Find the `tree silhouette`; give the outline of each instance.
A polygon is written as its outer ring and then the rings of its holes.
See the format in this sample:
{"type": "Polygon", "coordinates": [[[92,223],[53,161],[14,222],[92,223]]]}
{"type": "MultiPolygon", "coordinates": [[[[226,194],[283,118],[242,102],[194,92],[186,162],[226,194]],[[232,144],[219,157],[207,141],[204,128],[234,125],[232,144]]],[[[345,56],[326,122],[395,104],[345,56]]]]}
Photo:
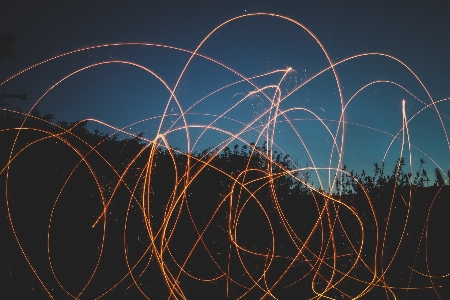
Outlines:
{"type": "MultiPolygon", "coordinates": [[[[4,69],[2,67],[2,72],[12,67],[12,59],[16,59],[15,52],[13,45],[16,41],[16,38],[13,32],[8,34],[0,34],[0,63],[6,60],[9,66],[4,69]]],[[[0,94],[0,106],[4,106],[10,103],[6,100],[13,98],[17,99],[26,100],[27,98],[26,94],[17,94],[18,90],[13,93],[4,93],[0,94]]],[[[0,85],[4,85],[2,81],[0,85]]]]}

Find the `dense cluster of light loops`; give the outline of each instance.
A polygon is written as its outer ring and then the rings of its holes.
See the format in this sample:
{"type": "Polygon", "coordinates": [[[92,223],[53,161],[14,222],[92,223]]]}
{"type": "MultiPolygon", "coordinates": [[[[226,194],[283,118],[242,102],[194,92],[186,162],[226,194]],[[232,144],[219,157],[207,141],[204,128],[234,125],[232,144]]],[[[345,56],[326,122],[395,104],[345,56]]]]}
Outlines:
{"type": "Polygon", "coordinates": [[[427,150],[413,144],[414,133],[409,124],[422,113],[432,111],[440,126],[440,133],[450,151],[446,125],[449,117],[437,107],[450,99],[434,100],[416,74],[399,59],[383,53],[364,53],[333,62],[320,40],[301,23],[283,16],[265,13],[237,16],[219,25],[202,40],[194,51],[159,44],[139,43],[107,44],[83,48],[53,57],[19,72],[4,81],[2,85],[58,59],[107,47],[157,47],[190,55],[175,83],[171,85],[149,67],[128,60],[112,59],[89,64],[66,75],[46,90],[27,114],[4,108],[2,112],[14,126],[0,127],[1,147],[8,149],[6,157],[1,157],[0,174],[4,176],[5,198],[9,223],[24,258],[49,298],[96,299],[133,290],[148,299],[198,299],[199,295],[237,299],[285,299],[300,295],[302,299],[355,299],[370,296],[379,299],[407,298],[417,291],[429,291],[433,297],[444,298],[448,290],[448,269],[436,269],[442,258],[437,259],[436,240],[448,233],[448,223],[433,223],[434,219],[442,221],[435,211],[449,194],[447,178],[434,187],[424,188],[420,173],[414,178],[416,153],[426,157],[441,173],[447,167],[438,164],[427,150]],[[153,77],[169,95],[163,111],[154,116],[122,128],[91,118],[72,124],[54,123],[33,113],[33,109],[70,78],[106,65],[122,65],[143,70],[153,77]],[[216,32],[243,18],[279,18],[297,26],[316,42],[329,65],[287,90],[286,83],[296,70],[288,67],[250,76],[202,53],[202,48],[216,32]],[[347,122],[348,108],[374,85],[390,85],[404,92],[422,107],[409,116],[405,100],[399,99],[402,109],[398,117],[400,126],[389,132],[370,125],[347,122]],[[359,127],[390,139],[382,162],[400,145],[394,175],[385,177],[383,167],[376,166],[376,177],[355,174],[345,166],[346,152],[353,147],[345,141],[349,126],[359,127]],[[361,60],[369,56],[393,61],[414,79],[428,97],[424,101],[398,82],[376,79],[360,87],[353,95],[345,97],[339,75],[339,68],[349,62],[361,60]],[[198,59],[209,62],[238,77],[186,106],[180,88],[190,66],[198,59]],[[335,83],[336,101],[340,109],[333,120],[321,116],[320,110],[303,106],[284,105],[323,76],[331,73],[335,83]],[[245,86],[222,112],[199,112],[198,107],[225,91],[245,86]],[[318,157],[304,133],[312,128],[299,125],[301,121],[315,122],[318,132],[325,132],[327,158],[318,157]],[[280,128],[288,132],[312,166],[302,167],[288,155],[291,140],[279,139],[280,128]],[[43,221],[45,232],[35,235],[46,240],[39,251],[30,247],[29,221],[43,221]],[[159,123],[153,136],[134,134],[131,127],[155,120],[159,123]],[[90,132],[85,128],[87,121],[121,134],[122,139],[90,132]],[[212,134],[216,135],[217,144],[201,152],[196,149],[212,134]],[[240,120],[238,112],[257,102],[264,103],[240,120]],[[172,147],[172,137],[181,134],[186,144],[172,147]],[[31,180],[22,184],[36,190],[32,193],[24,192],[17,177],[31,180]],[[77,273],[77,280],[69,279],[67,273],[77,273]],[[258,83],[270,79],[272,83],[262,85],[258,83]],[[44,163],[54,166],[44,170],[44,163]],[[39,216],[34,212],[39,204],[39,216]]]}

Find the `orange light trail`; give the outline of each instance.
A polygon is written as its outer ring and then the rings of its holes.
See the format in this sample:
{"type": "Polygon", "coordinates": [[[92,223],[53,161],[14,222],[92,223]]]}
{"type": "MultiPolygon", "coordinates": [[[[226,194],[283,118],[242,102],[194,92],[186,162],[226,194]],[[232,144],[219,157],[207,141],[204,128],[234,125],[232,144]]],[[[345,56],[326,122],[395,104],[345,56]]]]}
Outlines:
{"type": "MultiPolygon", "coordinates": [[[[5,201],[9,225],[23,257],[48,297],[55,299],[62,294],[74,299],[107,297],[123,286],[128,290],[136,289],[144,299],[155,299],[152,278],[157,277],[165,286],[164,297],[168,299],[192,298],[190,284],[202,289],[206,298],[209,290],[231,299],[285,299],[287,293],[305,293],[305,299],[357,299],[367,297],[391,299],[413,297],[412,292],[432,290],[435,298],[444,299],[450,270],[440,271],[430,253],[435,252],[436,231],[448,229],[448,222],[436,228],[433,215],[449,193],[448,185],[420,190],[413,189],[417,154],[423,155],[440,171],[446,170],[427,150],[414,144],[415,132],[412,121],[431,110],[442,128],[441,137],[450,152],[445,113],[438,109],[450,99],[434,100],[423,83],[410,67],[397,58],[384,53],[363,53],[334,62],[316,35],[301,23],[288,17],[269,13],[253,13],[235,17],[222,23],[205,36],[193,51],[167,45],[146,43],[116,43],[86,47],[55,56],[24,69],[3,81],[3,85],[52,61],[101,48],[130,46],[155,47],[189,54],[173,86],[150,68],[128,60],[112,59],[89,64],[62,77],[38,98],[27,113],[1,108],[2,113],[21,117],[20,125],[0,129],[0,134],[8,143],[6,163],[0,166],[0,175],[5,175],[5,201]],[[74,75],[83,76],[86,70],[114,64],[124,65],[143,70],[153,77],[168,95],[162,113],[120,128],[93,118],[85,119],[67,127],[33,115],[33,109],[74,75]],[[295,69],[289,67],[248,75],[202,53],[202,46],[218,31],[225,30],[228,24],[246,18],[276,18],[296,25],[315,41],[329,65],[287,90],[284,84],[295,75],[295,69]],[[34,257],[19,221],[25,209],[12,201],[21,191],[16,185],[17,165],[34,166],[25,157],[41,145],[49,146],[48,151],[66,151],[73,155],[57,189],[46,213],[46,258],[34,257]],[[90,258],[80,257],[81,263],[90,264],[79,277],[82,282],[76,289],[66,282],[60,261],[64,254],[63,239],[71,240],[71,236],[58,237],[65,228],[64,215],[70,206],[67,195],[80,176],[93,184],[91,218],[80,219],[77,225],[88,243],[97,245],[97,252],[90,258]],[[390,142],[387,147],[380,146],[384,153],[383,165],[390,153],[400,148],[395,172],[386,184],[392,189],[379,191],[383,196],[376,197],[367,184],[345,167],[346,155],[354,145],[347,143],[348,132],[354,126],[387,138],[390,142]],[[396,119],[400,125],[391,131],[348,121],[352,106],[370,87],[388,85],[410,96],[421,109],[410,113],[406,110],[410,100],[401,99],[401,112],[396,119]],[[376,79],[362,85],[349,97],[345,97],[338,69],[346,64],[369,58],[389,59],[413,76],[429,99],[425,101],[403,85],[395,81],[376,79]],[[180,86],[195,58],[209,62],[238,78],[210,91],[189,105],[185,104],[180,86]],[[322,118],[318,108],[290,105],[289,100],[328,73],[332,74],[339,109],[334,119],[322,118]],[[87,121],[127,136],[135,151],[118,165],[107,151],[111,135],[92,142],[80,133],[87,121]],[[323,147],[330,150],[326,159],[317,155],[305,136],[311,128],[297,125],[305,121],[315,122],[330,142],[323,147]],[[223,112],[197,112],[201,105],[225,91],[245,85],[246,89],[228,102],[223,112]],[[289,143],[300,145],[312,166],[302,167],[285,153],[289,143]],[[249,122],[238,119],[236,115],[257,99],[264,103],[249,122]],[[137,135],[130,128],[151,121],[159,122],[152,137],[137,135]],[[194,152],[209,134],[217,135],[221,141],[201,153],[194,152]],[[120,261],[124,268],[119,272],[107,274],[103,261],[120,261]],[[170,145],[172,136],[183,133],[184,151],[170,145]],[[224,159],[240,161],[244,169],[232,170],[232,164],[219,164],[224,159]],[[289,130],[293,139],[287,142],[277,138],[282,130],[289,130]],[[308,197],[294,191],[294,186],[305,188],[308,197]],[[243,145],[240,152],[229,148],[234,142],[243,145]],[[223,190],[210,190],[210,185],[221,183],[223,190]],[[349,185],[360,193],[343,193],[349,185]],[[260,85],[260,79],[272,80],[271,84],[260,85]],[[405,192],[400,183],[402,179],[409,188],[405,192]],[[306,174],[313,174],[317,187],[306,174]],[[409,178],[400,178],[406,168],[409,178]],[[235,124],[238,129],[221,124],[235,124]],[[120,258],[115,253],[119,244],[120,258]],[[212,184],[211,178],[221,178],[212,184]]],[[[80,192],[87,188],[76,186],[80,192]]]]}

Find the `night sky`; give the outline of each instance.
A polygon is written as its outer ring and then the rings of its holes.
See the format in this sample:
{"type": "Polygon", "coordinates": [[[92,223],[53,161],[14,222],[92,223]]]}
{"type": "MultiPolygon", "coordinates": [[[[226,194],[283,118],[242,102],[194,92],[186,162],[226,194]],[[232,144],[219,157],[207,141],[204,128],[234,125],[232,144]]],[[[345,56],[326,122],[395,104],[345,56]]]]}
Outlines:
{"type": "MultiPolygon", "coordinates": [[[[1,32],[14,32],[17,38],[16,55],[12,68],[1,73],[4,78],[26,67],[64,53],[86,47],[108,44],[134,42],[172,46],[180,50],[150,46],[126,45],[87,50],[65,56],[39,66],[10,81],[4,89],[26,93],[29,100],[18,104],[26,112],[48,88],[70,73],[92,64],[118,60],[131,62],[147,67],[173,88],[190,56],[186,51],[193,51],[207,34],[224,21],[243,14],[265,12],[283,15],[301,23],[317,37],[334,63],[353,55],[376,52],[390,55],[404,62],[422,81],[434,101],[444,100],[437,104],[442,122],[448,127],[450,84],[450,42],[447,18],[449,4],[442,1],[399,1],[393,2],[373,1],[320,1],[315,4],[294,4],[286,2],[254,1],[177,2],[135,1],[125,4],[121,1],[1,1],[1,32]]],[[[432,101],[414,76],[401,64],[387,57],[371,56],[351,60],[336,67],[342,88],[343,101],[348,101],[355,92],[373,80],[393,81],[408,90],[412,95],[391,83],[374,84],[358,94],[346,109],[344,164],[356,171],[371,169],[374,162],[381,162],[385,156],[390,165],[400,156],[401,140],[397,140],[387,152],[392,136],[400,132],[402,125],[402,99],[406,100],[407,119],[432,101]]],[[[74,121],[86,118],[94,118],[120,129],[143,119],[154,118],[128,129],[130,133],[145,132],[148,139],[153,139],[170,95],[166,87],[152,75],[142,69],[121,63],[112,63],[86,69],[66,80],[42,99],[38,106],[42,113],[52,113],[57,120],[74,121]]],[[[269,16],[252,16],[238,19],[217,30],[197,52],[227,66],[247,77],[255,76],[290,67],[294,70],[288,74],[281,84],[281,97],[285,96],[303,82],[329,66],[329,62],[316,41],[302,28],[288,20],[269,16]]],[[[333,73],[329,70],[288,97],[280,104],[280,109],[306,108],[324,120],[333,134],[340,140],[342,128],[337,126],[341,111],[339,93],[333,73]]],[[[215,90],[243,79],[227,69],[203,58],[195,57],[175,90],[183,110],[215,90]]],[[[414,159],[433,160],[445,171],[449,168],[449,145],[437,113],[429,108],[419,114],[409,125],[414,159]]],[[[332,146],[331,136],[311,113],[297,110],[287,113],[301,133],[317,167],[328,167],[332,146]]],[[[247,83],[240,83],[214,94],[190,110],[189,123],[207,125],[215,119],[198,114],[221,114],[256,88],[247,83]]],[[[259,94],[225,115],[237,121],[224,121],[217,125],[235,133],[268,108],[269,102],[259,94]]],[[[274,142],[303,166],[312,164],[298,138],[282,116],[278,121],[274,142]]],[[[226,137],[210,131],[190,151],[200,150],[223,142],[226,137]]],[[[252,81],[259,87],[278,83],[283,75],[283,71],[252,81]]],[[[179,131],[168,136],[172,145],[187,151],[187,141],[179,131]]],[[[256,141],[258,129],[243,136],[248,142],[256,141]]],[[[92,128],[109,133],[109,128],[91,123],[92,128]]],[[[252,126],[258,127],[267,122],[267,114],[252,126]]],[[[180,113],[176,106],[171,106],[167,112],[180,113]]],[[[200,130],[192,129],[193,141],[200,130]]],[[[162,130],[174,121],[168,118],[162,130]]],[[[332,165],[337,163],[335,151],[332,165]]],[[[275,90],[267,89],[272,97],[275,90]]]]}
{"type": "Polygon", "coordinates": [[[328,171],[345,166],[348,170],[373,172],[374,163],[385,161],[387,170],[391,172],[398,157],[404,157],[408,169],[416,170],[422,157],[426,162],[425,167],[429,172],[430,186],[434,181],[433,169],[438,168],[445,175],[450,168],[450,29],[449,23],[450,1],[291,1],[50,1],[0,0],[0,33],[14,33],[16,37],[15,52],[17,59],[1,62],[1,81],[19,74],[0,87],[0,93],[27,93],[27,101],[10,100],[12,110],[18,105],[26,113],[45,94],[37,105],[42,114],[52,113],[57,121],[73,122],[84,119],[96,119],[89,122],[88,128],[111,134],[121,130],[119,138],[132,137],[142,132],[146,141],[153,141],[158,133],[164,135],[172,147],[191,153],[215,146],[220,147],[272,141],[274,150],[288,154],[299,167],[314,167],[319,170],[312,178],[315,186],[328,190],[332,181],[328,171]],[[197,48],[197,55],[192,59],[181,77],[181,73],[197,48]],[[178,107],[169,90],[175,89],[174,94],[180,103],[178,107]],[[181,109],[185,114],[188,130],[180,115],[181,109]],[[218,26],[232,18],[236,19],[215,30],[218,26]],[[66,76],[74,73],[55,87],[51,88],[66,76]],[[346,106],[343,120],[341,100],[346,106]],[[279,104],[278,109],[270,104],[272,100],[279,104]],[[334,65],[335,75],[330,67],[330,60],[334,65]]]}

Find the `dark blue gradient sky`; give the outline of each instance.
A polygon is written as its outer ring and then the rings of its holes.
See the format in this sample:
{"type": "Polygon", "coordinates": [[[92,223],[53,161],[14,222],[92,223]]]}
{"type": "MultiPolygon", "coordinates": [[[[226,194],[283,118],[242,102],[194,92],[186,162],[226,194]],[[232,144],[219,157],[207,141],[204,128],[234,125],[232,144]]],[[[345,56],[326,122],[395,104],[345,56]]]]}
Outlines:
{"type": "MultiPolygon", "coordinates": [[[[386,56],[367,56],[353,59],[336,66],[345,103],[363,86],[376,80],[391,81],[404,87],[407,91],[392,83],[382,82],[371,85],[353,99],[347,108],[343,163],[358,172],[363,168],[371,170],[374,162],[381,162],[385,156],[390,166],[399,157],[402,144],[402,99],[406,100],[407,119],[420,112],[408,125],[412,145],[413,169],[418,167],[418,159],[424,158],[428,169],[438,166],[444,170],[450,169],[450,149],[444,130],[450,129],[450,86],[450,37],[448,19],[450,4],[444,1],[313,1],[230,1],[126,1],[8,1],[0,0],[0,33],[14,32],[17,38],[16,53],[13,68],[3,71],[1,77],[6,78],[29,66],[65,52],[96,45],[129,42],[156,43],[193,51],[207,34],[224,21],[243,14],[265,12],[283,15],[302,23],[320,40],[332,61],[336,62],[356,54],[377,52],[394,56],[406,64],[422,81],[434,101],[444,100],[436,104],[440,114],[431,107],[421,111],[431,101],[425,90],[406,67],[386,56]],[[399,138],[389,147],[394,135],[400,132],[399,138]]],[[[145,70],[122,63],[110,63],[116,59],[146,66],[173,88],[191,54],[176,49],[138,45],[122,45],[92,49],[68,55],[43,64],[11,80],[2,88],[8,92],[18,90],[28,95],[28,101],[18,103],[25,112],[54,84],[70,73],[95,63],[103,63],[70,77],[45,96],[38,106],[43,113],[53,113],[57,120],[73,121],[88,118],[95,118],[113,126],[122,127],[148,118],[152,119],[126,129],[131,133],[145,132],[148,139],[154,139],[170,94],[161,82],[145,70]]],[[[316,41],[302,28],[287,20],[270,16],[252,16],[233,21],[216,31],[199,50],[201,54],[218,61],[247,77],[251,77],[290,67],[294,70],[281,81],[281,98],[328,66],[329,62],[316,41]]],[[[276,150],[288,153],[302,166],[314,164],[318,167],[337,167],[337,156],[329,133],[316,117],[320,117],[341,145],[342,126],[337,127],[341,111],[339,93],[333,73],[328,70],[286,98],[280,105],[281,110],[296,109],[286,113],[292,126],[283,117],[278,117],[274,138],[276,150]]],[[[184,110],[209,93],[241,79],[238,75],[210,60],[196,56],[189,66],[175,92],[184,110]]],[[[205,125],[256,89],[248,83],[240,83],[211,96],[193,108],[187,118],[190,125],[205,125]]],[[[216,127],[236,133],[270,107],[269,101],[258,92],[215,123],[216,127]]],[[[200,129],[191,127],[191,152],[218,145],[230,136],[211,129],[193,146],[200,129]]],[[[254,123],[251,130],[240,136],[248,142],[254,142],[271,115],[267,114],[254,123]]],[[[187,151],[186,132],[180,129],[166,135],[172,146],[187,151]]],[[[259,87],[278,84],[285,73],[279,72],[252,81],[259,87]]],[[[161,127],[163,131],[183,125],[172,116],[167,116],[161,127]]],[[[175,104],[170,104],[167,114],[180,114],[175,104]]],[[[106,126],[91,124],[91,128],[110,133],[106,126]]],[[[274,89],[267,88],[267,95],[274,96],[274,89]]],[[[409,155],[405,143],[404,158],[409,155]]]]}

